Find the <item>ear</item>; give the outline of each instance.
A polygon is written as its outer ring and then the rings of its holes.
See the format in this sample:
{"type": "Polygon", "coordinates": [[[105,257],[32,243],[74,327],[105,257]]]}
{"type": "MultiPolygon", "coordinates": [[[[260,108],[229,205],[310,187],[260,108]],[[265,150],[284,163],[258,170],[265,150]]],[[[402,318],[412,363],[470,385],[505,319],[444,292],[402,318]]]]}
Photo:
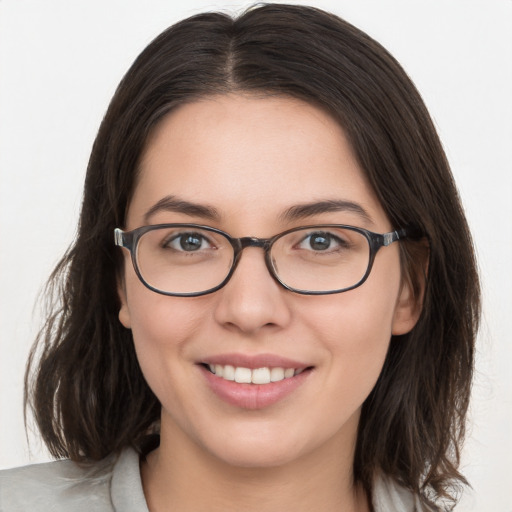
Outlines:
{"type": "Polygon", "coordinates": [[[422,311],[429,267],[429,255],[430,251],[429,244],[426,238],[424,238],[411,244],[404,242],[407,247],[402,261],[403,269],[403,276],[400,290],[395,307],[392,329],[392,335],[402,335],[411,331],[418,321],[422,311]]]}
{"type": "Polygon", "coordinates": [[[423,294],[424,286],[421,287],[421,294],[415,294],[409,279],[407,279],[402,283],[400,292],[395,306],[395,310],[393,319],[392,330],[392,335],[402,335],[411,331],[416,324],[420,316],[422,310],[423,294]]]}
{"type": "Polygon", "coordinates": [[[131,319],[128,304],[127,305],[126,288],[123,279],[119,278],[118,281],[117,292],[119,297],[120,303],[120,308],[118,316],[121,323],[125,328],[130,329],[131,327],[131,319]]]}

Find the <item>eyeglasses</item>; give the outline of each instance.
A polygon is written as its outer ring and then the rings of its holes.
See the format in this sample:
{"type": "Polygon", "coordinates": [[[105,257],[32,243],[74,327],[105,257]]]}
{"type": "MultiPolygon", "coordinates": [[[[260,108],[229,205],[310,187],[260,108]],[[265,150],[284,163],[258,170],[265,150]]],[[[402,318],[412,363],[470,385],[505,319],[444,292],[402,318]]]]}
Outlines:
{"type": "Polygon", "coordinates": [[[193,224],[160,224],[140,227],[128,232],[115,228],[115,244],[130,251],[135,272],[144,285],[155,292],[165,295],[186,297],[209,294],[223,287],[232,276],[240,260],[242,252],[246,247],[259,247],[263,249],[267,268],[274,279],[285,288],[298,294],[313,295],[341,293],[358,287],[368,278],[377,252],[382,247],[411,236],[411,232],[405,229],[379,234],[355,226],[326,224],[292,228],[267,239],[250,237],[234,238],[222,231],[211,227],[193,224]]]}

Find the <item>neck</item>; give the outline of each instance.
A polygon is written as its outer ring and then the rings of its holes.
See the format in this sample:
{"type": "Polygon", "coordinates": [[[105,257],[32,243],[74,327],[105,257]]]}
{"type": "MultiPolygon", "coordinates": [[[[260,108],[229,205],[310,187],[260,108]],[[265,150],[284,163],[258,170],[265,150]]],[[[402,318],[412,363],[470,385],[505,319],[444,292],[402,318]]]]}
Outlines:
{"type": "Polygon", "coordinates": [[[149,454],[141,466],[142,480],[150,512],[191,512],[207,510],[211,512],[227,512],[243,510],[250,512],[275,512],[284,510],[330,512],[366,512],[370,510],[367,498],[361,487],[354,484],[352,472],[354,442],[347,443],[346,439],[337,439],[322,446],[316,450],[290,462],[268,467],[241,467],[232,465],[207,452],[187,438],[180,438],[174,430],[171,435],[162,428],[160,447],[149,454]]]}

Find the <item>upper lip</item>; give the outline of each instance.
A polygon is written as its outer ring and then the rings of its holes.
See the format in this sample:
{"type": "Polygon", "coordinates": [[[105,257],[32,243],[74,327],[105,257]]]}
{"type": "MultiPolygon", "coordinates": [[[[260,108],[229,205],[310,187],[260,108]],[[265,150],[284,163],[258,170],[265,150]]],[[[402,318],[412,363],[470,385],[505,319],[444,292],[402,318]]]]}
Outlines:
{"type": "Polygon", "coordinates": [[[266,367],[276,367],[300,369],[304,369],[312,365],[285,357],[273,354],[256,354],[252,355],[236,353],[228,353],[211,356],[201,360],[200,363],[211,365],[231,365],[235,367],[243,367],[251,369],[254,369],[266,367]]]}

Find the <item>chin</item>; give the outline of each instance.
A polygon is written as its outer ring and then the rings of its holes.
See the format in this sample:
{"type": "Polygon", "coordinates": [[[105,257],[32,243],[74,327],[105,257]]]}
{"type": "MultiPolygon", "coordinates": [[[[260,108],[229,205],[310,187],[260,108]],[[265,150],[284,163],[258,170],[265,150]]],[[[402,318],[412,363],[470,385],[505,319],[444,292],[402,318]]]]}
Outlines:
{"type": "Polygon", "coordinates": [[[262,443],[252,445],[248,444],[243,445],[233,444],[227,451],[225,450],[221,453],[212,453],[217,459],[222,461],[226,465],[236,468],[257,469],[275,468],[284,466],[297,460],[302,454],[290,447],[282,446],[278,446],[269,443],[269,446],[262,446],[262,443]]]}
{"type": "Polygon", "coordinates": [[[204,439],[203,448],[216,458],[231,467],[253,469],[276,468],[307,460],[313,459],[319,454],[322,458],[327,454],[331,455],[340,448],[340,432],[333,428],[334,432],[327,429],[322,429],[317,425],[312,425],[310,429],[301,429],[297,424],[295,429],[281,425],[246,425],[241,433],[239,427],[233,430],[225,429],[220,437],[215,436],[204,439]]]}

